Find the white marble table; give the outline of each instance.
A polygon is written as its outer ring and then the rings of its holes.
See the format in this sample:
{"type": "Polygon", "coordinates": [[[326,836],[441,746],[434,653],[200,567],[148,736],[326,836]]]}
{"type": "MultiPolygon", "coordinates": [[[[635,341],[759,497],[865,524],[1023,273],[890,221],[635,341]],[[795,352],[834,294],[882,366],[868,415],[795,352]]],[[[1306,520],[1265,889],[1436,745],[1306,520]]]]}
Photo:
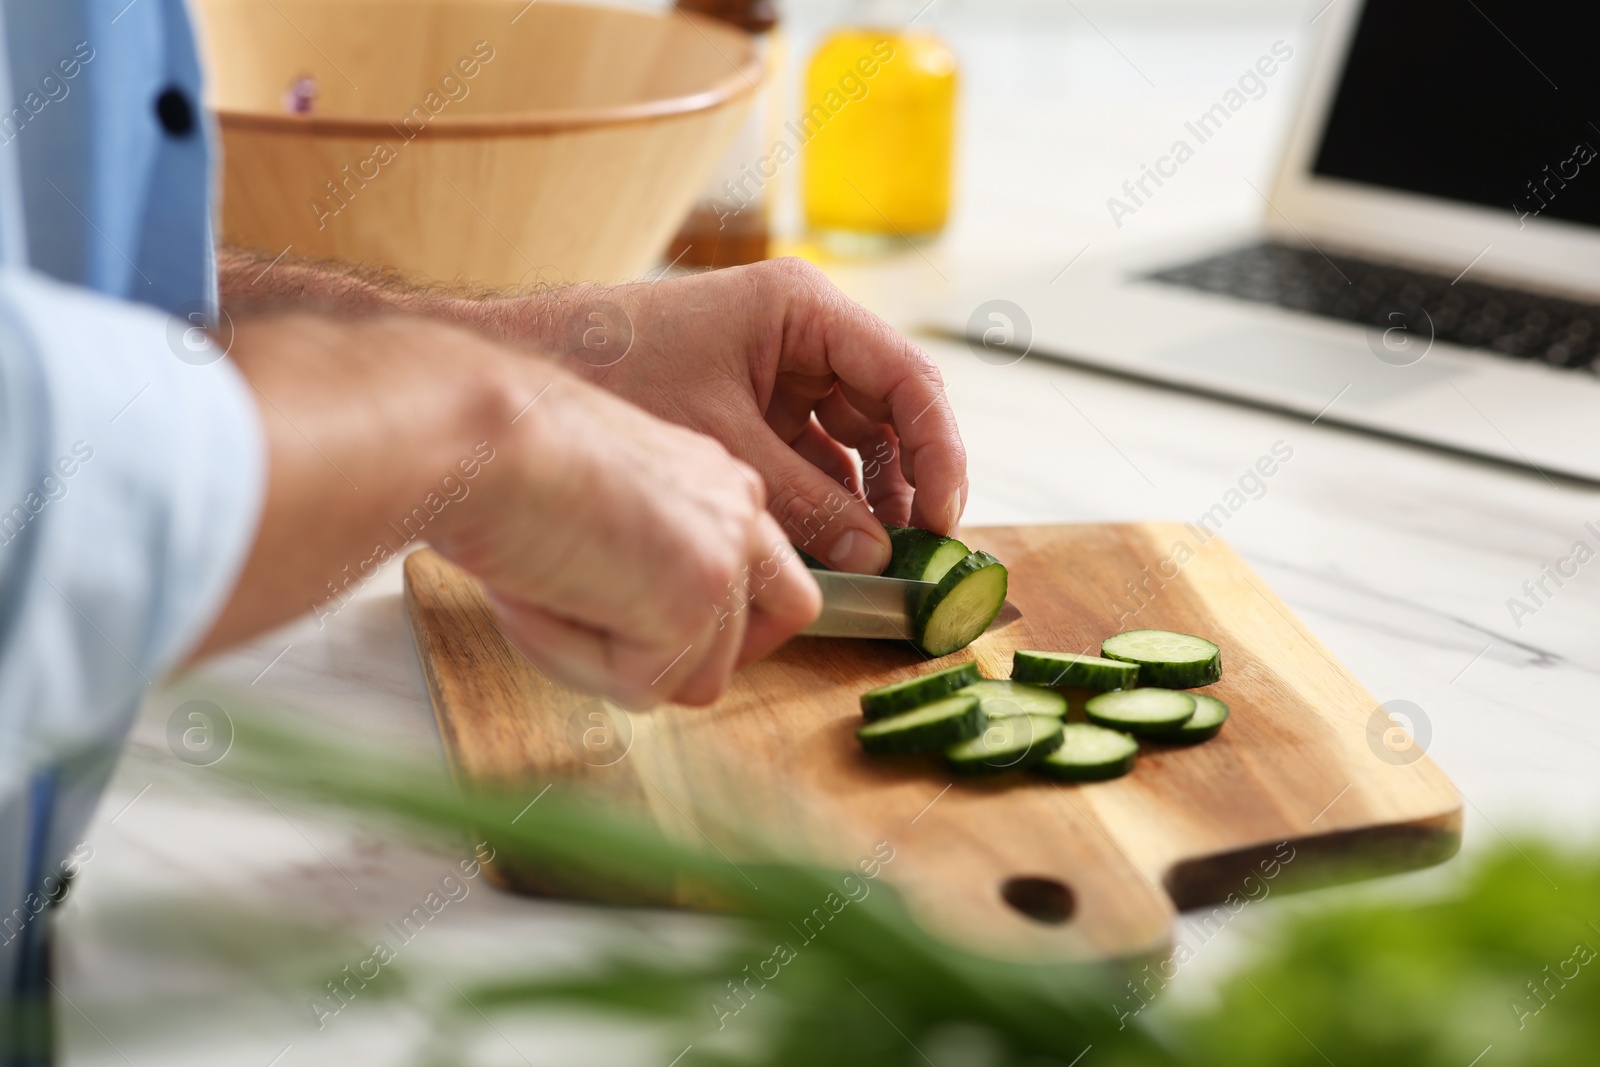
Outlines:
{"type": "MultiPolygon", "coordinates": [[[[927,341],[944,371],[971,457],[970,524],[1198,517],[1276,440],[1291,444],[1294,456],[1223,533],[1378,699],[1414,701],[1428,720],[1431,753],[1467,797],[1467,851],[1515,827],[1589,838],[1600,821],[1600,645],[1600,575],[1589,568],[1518,628],[1505,602],[1600,517],[1600,494],[1413,448],[1027,359],[1009,368],[981,363],[961,344],[927,341]]],[[[254,642],[148,698],[133,744],[143,756],[120,770],[89,838],[95,851],[63,915],[59,982],[68,1064],[296,1066],[405,1063],[422,1030],[409,998],[451,995],[445,981],[518,959],[561,968],[621,939],[697,937],[715,928],[712,919],[611,911],[507,898],[477,883],[405,951],[419,985],[408,993],[359,999],[320,1029],[305,1003],[322,981],[364,956],[385,923],[404,912],[458,859],[373,830],[331,826],[280,798],[219,786],[215,775],[170,758],[165,725],[179,704],[227,685],[428,755],[439,746],[390,567],[323,627],[305,621],[254,642]],[[318,932],[253,940],[230,908],[257,921],[277,915],[318,932]]],[[[1188,110],[1209,100],[1288,27],[1143,28],[1069,23],[1039,31],[1004,24],[950,28],[968,72],[961,218],[938,247],[876,263],[833,267],[841,285],[897,322],[966,279],[999,269],[1057,271],[1086,244],[1103,251],[1249,217],[1259,205],[1241,177],[1263,186],[1293,92],[1280,83],[1120,232],[1109,225],[1103,199],[1163,147],[1188,110]]],[[[621,1033],[579,1017],[553,1016],[485,1030],[460,1061],[485,1064],[666,1063],[675,1052],[650,1033],[621,1033]]],[[[1256,908],[1174,984],[1193,993],[1283,906],[1315,907],[1318,896],[1256,908]]],[[[1453,876],[1450,868],[1326,893],[1411,892],[1453,876]]]]}

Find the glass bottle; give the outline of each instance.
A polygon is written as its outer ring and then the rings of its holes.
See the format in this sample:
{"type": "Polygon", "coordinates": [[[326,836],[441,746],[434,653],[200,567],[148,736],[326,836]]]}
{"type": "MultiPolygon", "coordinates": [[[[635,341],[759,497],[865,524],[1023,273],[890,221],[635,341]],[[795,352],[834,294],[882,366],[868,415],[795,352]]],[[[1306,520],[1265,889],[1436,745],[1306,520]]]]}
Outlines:
{"type": "Polygon", "coordinates": [[[948,219],[951,201],[958,74],[956,56],[936,33],[916,24],[927,0],[870,0],[859,6],[852,19],[823,39],[810,63],[803,94],[800,128],[806,138],[803,167],[803,200],[808,228],[824,246],[849,253],[924,239],[941,232],[948,219]]]}
{"type": "Polygon", "coordinates": [[[766,77],[738,134],[666,252],[666,261],[680,265],[716,268],[756,262],[767,258],[770,238],[772,190],[765,185],[755,189],[752,197],[748,171],[769,148],[777,115],[774,88],[778,83],[777,66],[781,50],[777,39],[779,16],[775,0],[674,0],[678,8],[723,20],[753,35],[766,77]],[[730,182],[738,185],[738,193],[729,194],[730,182]]]}

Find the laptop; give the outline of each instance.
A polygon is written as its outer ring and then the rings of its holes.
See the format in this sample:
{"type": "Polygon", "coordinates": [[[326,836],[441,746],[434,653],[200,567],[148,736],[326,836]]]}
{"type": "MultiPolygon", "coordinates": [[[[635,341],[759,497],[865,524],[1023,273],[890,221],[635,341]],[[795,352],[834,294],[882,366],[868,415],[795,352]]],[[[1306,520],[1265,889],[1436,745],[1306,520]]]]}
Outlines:
{"type": "Polygon", "coordinates": [[[1298,111],[1258,226],[1195,246],[1077,265],[1053,282],[1043,270],[1026,281],[993,284],[935,312],[936,329],[966,337],[978,353],[995,362],[1026,352],[1539,471],[1548,477],[1600,484],[1600,66],[1600,5],[1482,0],[1334,0],[1314,19],[1318,38],[1298,111]]]}

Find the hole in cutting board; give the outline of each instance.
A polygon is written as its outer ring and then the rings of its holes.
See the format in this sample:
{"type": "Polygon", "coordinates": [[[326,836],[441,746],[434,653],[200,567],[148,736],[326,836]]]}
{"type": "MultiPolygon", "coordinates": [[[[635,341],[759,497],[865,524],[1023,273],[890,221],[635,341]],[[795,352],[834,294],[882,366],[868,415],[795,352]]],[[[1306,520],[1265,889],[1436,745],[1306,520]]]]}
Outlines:
{"type": "Polygon", "coordinates": [[[1070,888],[1059,880],[1040,876],[1015,876],[1001,883],[1001,897],[1016,911],[1040,923],[1058,925],[1067,922],[1075,908],[1075,898],[1070,888]]]}

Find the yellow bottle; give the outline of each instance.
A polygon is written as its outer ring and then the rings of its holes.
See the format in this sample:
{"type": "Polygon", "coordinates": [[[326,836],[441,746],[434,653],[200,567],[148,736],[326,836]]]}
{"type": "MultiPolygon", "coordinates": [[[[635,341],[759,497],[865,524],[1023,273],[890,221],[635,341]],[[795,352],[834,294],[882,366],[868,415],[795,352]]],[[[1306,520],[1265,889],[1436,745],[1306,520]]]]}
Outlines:
{"type": "Polygon", "coordinates": [[[838,29],[821,43],[809,66],[798,127],[805,139],[803,175],[804,206],[808,227],[826,244],[853,250],[917,240],[937,234],[946,224],[951,204],[957,70],[955,55],[935,33],[912,26],[876,28],[869,25],[838,29]]]}

